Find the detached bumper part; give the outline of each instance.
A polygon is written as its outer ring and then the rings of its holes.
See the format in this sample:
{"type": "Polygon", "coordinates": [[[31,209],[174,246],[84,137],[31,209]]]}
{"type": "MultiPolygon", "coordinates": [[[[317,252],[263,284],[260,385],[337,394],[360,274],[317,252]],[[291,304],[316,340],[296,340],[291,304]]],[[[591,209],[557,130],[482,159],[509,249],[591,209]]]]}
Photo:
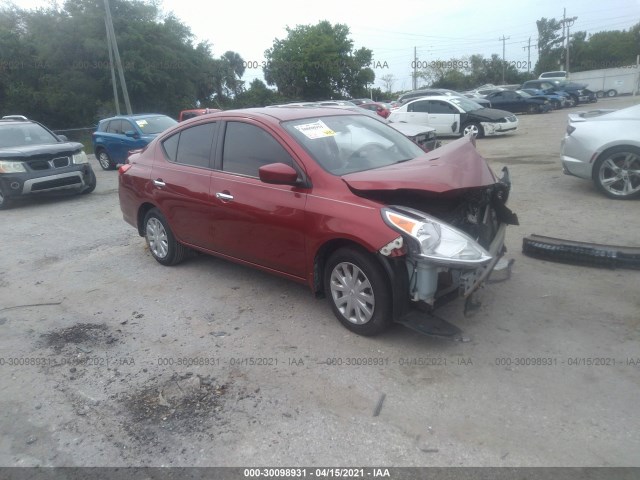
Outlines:
{"type": "Polygon", "coordinates": [[[533,234],[523,239],[522,251],[525,255],[535,258],[552,261],[577,265],[609,268],[613,269],[618,268],[640,269],[640,247],[627,247],[580,242],[537,235],[533,234]]]}

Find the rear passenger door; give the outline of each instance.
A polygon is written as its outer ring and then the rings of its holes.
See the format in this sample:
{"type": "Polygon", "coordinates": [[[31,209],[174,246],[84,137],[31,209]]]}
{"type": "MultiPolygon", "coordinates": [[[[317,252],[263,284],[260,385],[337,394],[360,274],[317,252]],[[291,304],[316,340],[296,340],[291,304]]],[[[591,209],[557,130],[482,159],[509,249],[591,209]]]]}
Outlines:
{"type": "Polygon", "coordinates": [[[214,244],[212,222],[213,217],[210,191],[212,156],[218,130],[218,122],[206,122],[183,129],[158,143],[155,162],[152,167],[151,176],[154,203],[158,206],[168,220],[175,235],[181,242],[207,249],[213,249],[214,244]]]}
{"type": "Polygon", "coordinates": [[[260,181],[258,171],[261,166],[274,163],[285,163],[296,169],[302,178],[302,170],[294,158],[293,152],[277,134],[261,124],[247,120],[226,121],[220,136],[222,144],[218,149],[218,158],[211,182],[214,207],[213,236],[215,244],[214,250],[224,255],[300,278],[305,278],[305,217],[306,189],[296,186],[267,184],[260,181]]]}

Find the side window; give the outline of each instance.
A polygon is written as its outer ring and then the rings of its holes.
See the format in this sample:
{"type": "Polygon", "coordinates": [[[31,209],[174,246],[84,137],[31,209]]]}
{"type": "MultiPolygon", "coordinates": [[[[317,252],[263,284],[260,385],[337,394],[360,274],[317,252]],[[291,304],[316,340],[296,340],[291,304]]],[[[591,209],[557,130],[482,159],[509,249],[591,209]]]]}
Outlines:
{"type": "Polygon", "coordinates": [[[261,166],[273,163],[283,163],[293,166],[294,162],[284,148],[268,133],[262,129],[250,124],[239,122],[227,122],[224,144],[222,167],[223,171],[256,177],[260,176],[258,171],[261,166]]]}
{"type": "Polygon", "coordinates": [[[122,120],[121,130],[123,131],[119,132],[123,134],[128,131],[132,131],[137,132],[136,128],[133,125],[130,121],[126,120],[122,120]]]}
{"type": "Polygon", "coordinates": [[[176,160],[180,133],[176,133],[162,142],[163,149],[166,156],[169,161],[173,162],[177,161],[176,160]]]}
{"type": "Polygon", "coordinates": [[[447,103],[438,101],[429,101],[429,112],[432,114],[453,114],[458,112],[451,106],[447,103]]]}
{"type": "Polygon", "coordinates": [[[212,122],[205,124],[199,125],[185,129],[178,133],[173,135],[162,142],[163,149],[166,156],[169,161],[176,163],[198,167],[209,168],[212,143],[216,131],[217,123],[212,122]]]}
{"type": "Polygon", "coordinates": [[[122,126],[122,122],[120,119],[118,119],[110,121],[106,130],[109,133],[114,133],[116,134],[123,133],[121,126],[122,126]]]}
{"type": "Polygon", "coordinates": [[[212,122],[195,126],[181,131],[178,146],[176,161],[177,163],[199,167],[209,168],[210,164],[210,160],[211,148],[215,131],[217,126],[217,122],[212,122]]]}
{"type": "Polygon", "coordinates": [[[415,102],[408,106],[408,111],[411,112],[429,113],[428,105],[428,101],[417,101],[419,102],[415,102]]]}

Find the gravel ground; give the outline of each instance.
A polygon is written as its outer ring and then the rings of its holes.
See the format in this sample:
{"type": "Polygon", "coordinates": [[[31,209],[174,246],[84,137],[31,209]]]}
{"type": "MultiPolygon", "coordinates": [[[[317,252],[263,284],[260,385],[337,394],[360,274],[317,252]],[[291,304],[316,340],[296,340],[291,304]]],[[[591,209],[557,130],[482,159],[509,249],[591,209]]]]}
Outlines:
{"type": "MultiPolygon", "coordinates": [[[[590,182],[561,174],[559,150],[568,110],[520,117],[520,129],[515,135],[478,140],[477,147],[496,171],[507,164],[514,183],[510,204],[522,224],[509,230],[507,244],[515,264],[510,281],[488,284],[481,292],[482,305],[473,316],[464,316],[461,302],[447,305],[439,314],[464,330],[466,343],[421,336],[399,326],[376,338],[357,337],[338,324],[326,302],[315,299],[305,287],[215,258],[198,255],[171,269],[156,263],[135,231],[122,220],[117,197],[117,172],[103,172],[93,159],[99,185],[92,195],[30,200],[0,214],[0,352],[0,466],[249,466],[253,465],[522,466],[640,466],[640,422],[636,407],[640,396],[640,308],[638,271],[608,270],[557,264],[522,256],[522,237],[531,233],[592,242],[638,245],[637,202],[612,201],[599,194],[590,182]]],[[[602,100],[597,107],[615,108],[639,102],[628,97],[602,100]]]]}

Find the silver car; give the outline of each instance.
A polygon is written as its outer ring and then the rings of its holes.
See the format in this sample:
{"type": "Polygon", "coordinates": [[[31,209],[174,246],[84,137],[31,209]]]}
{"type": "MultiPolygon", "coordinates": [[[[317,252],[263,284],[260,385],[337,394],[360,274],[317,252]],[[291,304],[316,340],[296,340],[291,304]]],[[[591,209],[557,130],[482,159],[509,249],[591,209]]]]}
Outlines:
{"type": "Polygon", "coordinates": [[[609,198],[618,199],[640,198],[640,104],[616,111],[600,110],[570,114],[566,134],[561,143],[561,154],[564,173],[587,179],[592,179],[599,190],[609,198]]]}

